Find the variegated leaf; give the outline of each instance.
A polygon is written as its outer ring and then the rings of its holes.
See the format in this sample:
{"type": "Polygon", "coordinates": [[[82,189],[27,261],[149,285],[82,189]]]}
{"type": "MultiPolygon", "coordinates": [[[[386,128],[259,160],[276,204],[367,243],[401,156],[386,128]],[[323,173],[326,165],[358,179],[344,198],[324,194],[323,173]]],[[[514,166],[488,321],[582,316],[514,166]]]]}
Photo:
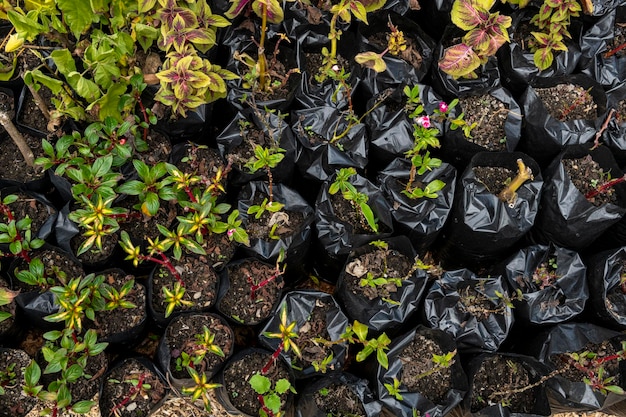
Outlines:
{"type": "Polygon", "coordinates": [[[280,5],[277,0],[253,0],[252,5],[253,10],[256,15],[262,18],[264,11],[264,7],[267,16],[267,20],[272,23],[277,24],[282,22],[284,18],[284,14],[282,9],[280,5]]]}
{"type": "Polygon", "coordinates": [[[438,65],[440,69],[454,78],[464,77],[471,73],[480,66],[480,59],[470,46],[463,44],[459,44],[447,48],[444,52],[444,56],[439,60],[438,65]]]}
{"type": "Polygon", "coordinates": [[[377,10],[381,9],[385,4],[387,0],[357,0],[363,5],[365,9],[368,13],[377,10]]]}
{"type": "Polygon", "coordinates": [[[471,0],[456,0],[453,5],[451,12],[451,19],[454,24],[461,29],[467,31],[480,26],[487,21],[489,17],[489,13],[488,9],[484,9],[471,0]]]}
{"type": "Polygon", "coordinates": [[[248,4],[249,4],[250,0],[230,0],[231,4],[230,8],[224,14],[226,17],[232,20],[233,19],[241,13],[248,4]]]}

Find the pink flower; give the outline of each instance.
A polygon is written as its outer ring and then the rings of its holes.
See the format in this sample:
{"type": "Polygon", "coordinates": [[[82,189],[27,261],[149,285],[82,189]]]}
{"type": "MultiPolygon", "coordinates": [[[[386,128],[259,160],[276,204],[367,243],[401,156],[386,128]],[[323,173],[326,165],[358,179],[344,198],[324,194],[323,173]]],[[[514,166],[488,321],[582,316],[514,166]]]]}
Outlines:
{"type": "Polygon", "coordinates": [[[431,126],[431,124],[429,116],[421,116],[416,119],[416,123],[421,126],[425,128],[430,128],[431,126]]]}
{"type": "Polygon", "coordinates": [[[439,108],[440,112],[445,113],[448,111],[448,105],[447,103],[442,101],[442,102],[439,103],[439,108]]]}
{"type": "Polygon", "coordinates": [[[230,229],[227,231],[227,235],[230,239],[232,237],[235,231],[235,229],[230,229]]]}

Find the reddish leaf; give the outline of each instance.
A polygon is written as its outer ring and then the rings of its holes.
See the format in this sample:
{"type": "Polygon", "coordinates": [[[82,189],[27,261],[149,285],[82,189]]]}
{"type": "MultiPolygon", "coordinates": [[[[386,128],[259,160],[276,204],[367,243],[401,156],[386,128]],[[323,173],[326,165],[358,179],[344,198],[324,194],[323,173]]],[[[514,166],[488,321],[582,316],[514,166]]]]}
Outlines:
{"type": "Polygon", "coordinates": [[[381,9],[385,4],[387,0],[358,0],[365,8],[365,9],[368,13],[377,10],[381,9]]]}
{"type": "Polygon", "coordinates": [[[454,78],[464,77],[471,73],[480,66],[480,59],[470,46],[463,44],[459,44],[448,48],[444,52],[444,56],[439,60],[438,64],[440,69],[454,78]]]}
{"type": "Polygon", "coordinates": [[[480,26],[486,22],[489,17],[489,13],[487,9],[483,9],[473,0],[456,0],[453,5],[451,12],[451,20],[456,26],[463,30],[470,30],[480,26]]]}
{"type": "Polygon", "coordinates": [[[283,10],[277,0],[253,0],[252,7],[253,10],[257,16],[262,17],[263,15],[263,6],[267,7],[266,8],[266,13],[268,21],[272,23],[277,24],[282,22],[284,18],[283,10]]]}
{"type": "Polygon", "coordinates": [[[227,18],[232,19],[233,19],[241,13],[245,7],[249,4],[250,0],[230,0],[231,4],[231,6],[228,11],[227,10],[224,14],[227,18]]]}

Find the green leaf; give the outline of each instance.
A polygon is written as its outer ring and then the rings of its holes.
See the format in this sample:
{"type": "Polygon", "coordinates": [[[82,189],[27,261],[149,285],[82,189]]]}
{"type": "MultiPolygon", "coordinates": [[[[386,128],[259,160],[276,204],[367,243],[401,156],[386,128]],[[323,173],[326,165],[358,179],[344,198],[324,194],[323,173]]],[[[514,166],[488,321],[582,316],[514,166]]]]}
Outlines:
{"type": "Polygon", "coordinates": [[[142,180],[147,182],[150,176],[150,169],[147,164],[140,160],[133,160],[133,164],[139,176],[142,180]]]}
{"type": "Polygon", "coordinates": [[[85,414],[89,412],[93,407],[96,403],[93,401],[82,400],[72,405],[71,410],[76,413],[79,414],[85,414]]]}
{"type": "Polygon", "coordinates": [[[278,413],[280,410],[281,405],[281,401],[279,395],[275,393],[271,393],[265,396],[264,397],[264,402],[267,408],[269,409],[274,413],[278,413]]]}
{"type": "Polygon", "coordinates": [[[533,60],[537,68],[541,70],[547,69],[552,65],[554,56],[551,48],[545,47],[546,48],[541,48],[536,51],[533,55],[533,60]]]}
{"type": "Polygon", "coordinates": [[[282,378],[276,382],[275,387],[275,391],[279,394],[283,394],[290,390],[291,388],[291,384],[288,379],[282,378]]]}
{"type": "Polygon", "coordinates": [[[453,24],[465,31],[471,30],[484,24],[487,20],[489,16],[488,10],[481,7],[476,1],[470,0],[455,0],[452,7],[450,15],[453,24]]]}
{"type": "Polygon", "coordinates": [[[24,375],[25,381],[28,386],[34,386],[38,383],[41,376],[41,369],[37,363],[33,359],[25,369],[24,375]]]}
{"type": "Polygon", "coordinates": [[[76,72],[76,64],[72,56],[70,51],[67,49],[56,49],[51,52],[50,56],[61,74],[68,78],[70,74],[76,72]]]}
{"type": "Polygon", "coordinates": [[[355,333],[360,341],[364,341],[367,339],[368,329],[367,325],[359,322],[355,320],[352,327],[355,333]]]}
{"type": "Polygon", "coordinates": [[[82,98],[86,99],[89,102],[93,102],[101,97],[101,92],[97,84],[93,81],[83,76],[77,72],[71,72],[67,78],[68,82],[82,98]]]}
{"type": "Polygon", "coordinates": [[[92,168],[92,172],[95,177],[101,178],[110,171],[113,161],[113,155],[109,154],[109,155],[96,159],[93,163],[92,168]]]}
{"type": "Polygon", "coordinates": [[[117,192],[124,194],[133,195],[138,195],[142,193],[146,188],[145,184],[137,180],[132,180],[122,184],[117,188],[117,192]]]}
{"type": "Polygon", "coordinates": [[[149,192],[146,194],[145,201],[142,203],[141,208],[142,212],[147,215],[152,216],[156,215],[157,211],[158,211],[160,206],[159,199],[157,194],[153,192],[149,192]]]}
{"type": "Polygon", "coordinates": [[[138,0],[138,12],[141,14],[145,14],[152,10],[156,4],[158,0],[138,0]]]}
{"type": "Polygon", "coordinates": [[[145,53],[157,39],[159,33],[157,29],[152,26],[140,23],[135,24],[135,31],[137,40],[143,49],[145,53]]]}
{"type": "Polygon", "coordinates": [[[96,16],[92,10],[89,2],[82,0],[56,0],[56,5],[63,13],[63,20],[67,23],[75,38],[79,39],[82,33],[86,32],[94,21],[96,16]]]}
{"type": "Polygon", "coordinates": [[[388,359],[387,355],[382,348],[377,350],[377,360],[380,365],[385,369],[388,369],[388,359]]]}
{"type": "Polygon", "coordinates": [[[271,387],[271,383],[270,379],[263,375],[256,373],[250,378],[249,382],[251,386],[258,394],[262,395],[268,392],[271,387]]]}
{"type": "Polygon", "coordinates": [[[73,364],[63,373],[68,382],[72,383],[77,381],[83,374],[83,369],[80,365],[76,364],[73,364]]]}
{"type": "Polygon", "coordinates": [[[232,20],[242,12],[248,4],[249,4],[250,0],[229,0],[231,4],[230,8],[224,13],[224,16],[232,20]]]}
{"type": "Polygon", "coordinates": [[[9,10],[7,13],[9,19],[16,31],[25,39],[30,42],[31,42],[40,34],[46,31],[47,29],[37,21],[35,11],[31,11],[25,16],[13,10],[9,10]]]}
{"type": "Polygon", "coordinates": [[[54,331],[51,331],[44,333],[43,337],[47,340],[52,341],[59,339],[62,335],[62,332],[57,330],[52,330],[54,331]]]}

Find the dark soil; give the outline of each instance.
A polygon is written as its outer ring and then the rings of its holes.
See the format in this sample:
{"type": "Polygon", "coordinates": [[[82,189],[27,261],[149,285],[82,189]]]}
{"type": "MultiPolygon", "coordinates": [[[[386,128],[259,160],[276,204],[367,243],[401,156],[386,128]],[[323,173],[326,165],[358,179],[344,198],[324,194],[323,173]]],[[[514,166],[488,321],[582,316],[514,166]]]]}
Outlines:
{"type": "MultiPolygon", "coordinates": [[[[172,260],[174,266],[178,272],[184,285],[185,291],[183,300],[192,302],[192,306],[178,306],[173,311],[200,310],[206,310],[214,304],[216,298],[218,281],[218,277],[213,269],[209,260],[206,256],[201,255],[199,256],[183,256],[180,261],[172,260]]],[[[153,276],[152,305],[155,311],[164,314],[167,304],[164,299],[162,289],[164,286],[172,290],[176,279],[165,267],[159,267],[155,272],[153,276]]]]}
{"type": "Polygon", "coordinates": [[[413,340],[402,351],[398,357],[402,364],[401,382],[411,392],[417,392],[424,396],[433,402],[439,404],[444,402],[446,394],[452,387],[452,374],[451,369],[435,365],[432,359],[434,355],[443,355],[447,353],[443,351],[436,341],[422,335],[416,334],[413,340]]]}
{"type": "MultiPolygon", "coordinates": [[[[9,119],[13,120],[15,116],[15,100],[13,95],[6,92],[0,90],[0,112],[4,112],[9,118],[9,119]]],[[[0,126],[0,133],[4,133],[5,131],[4,127],[0,126]]]]}
{"type": "Polygon", "coordinates": [[[33,235],[36,235],[39,230],[50,216],[54,215],[56,211],[54,208],[39,201],[35,198],[19,192],[17,192],[18,200],[10,204],[9,207],[13,214],[14,218],[18,221],[27,217],[31,218],[31,230],[33,235]]]}
{"type": "MultiPolygon", "coordinates": [[[[230,402],[239,410],[249,415],[254,416],[259,415],[260,404],[258,400],[258,394],[254,391],[249,383],[250,377],[256,373],[261,371],[271,358],[270,354],[258,352],[254,352],[238,360],[230,363],[224,372],[224,388],[228,394],[230,402]]],[[[290,376],[287,367],[282,361],[278,360],[270,367],[268,372],[265,376],[269,378],[274,383],[280,379],[284,378],[290,380],[290,376]]],[[[288,399],[289,394],[287,393],[280,396],[283,407],[288,399]]]]}
{"type": "MultiPolygon", "coordinates": [[[[332,208],[334,214],[339,220],[352,226],[352,234],[371,234],[375,233],[369,226],[367,222],[357,206],[353,206],[350,201],[344,199],[340,192],[335,194],[330,195],[329,198],[332,208]]],[[[386,228],[382,223],[378,223],[380,233],[386,228]]]]}
{"type": "MultiPolygon", "coordinates": [[[[47,135],[48,131],[48,121],[37,106],[30,93],[30,91],[26,90],[21,108],[16,119],[18,123],[40,132],[44,135],[47,135]]],[[[49,110],[54,108],[51,101],[52,93],[47,87],[42,86],[38,91],[49,110]]]]}
{"type": "MultiPolygon", "coordinates": [[[[580,192],[584,196],[595,190],[597,186],[601,185],[610,179],[610,172],[604,172],[598,163],[594,161],[590,155],[576,159],[563,159],[562,162],[566,172],[573,184],[580,192]]],[[[595,206],[601,206],[608,203],[617,204],[617,197],[614,189],[612,187],[592,198],[586,199],[595,206]]]]}
{"type": "Polygon", "coordinates": [[[509,111],[507,105],[491,95],[486,94],[481,96],[470,96],[464,97],[459,100],[460,106],[464,114],[464,118],[470,125],[474,123],[478,124],[471,130],[471,138],[467,138],[467,140],[485,148],[489,151],[506,151],[506,137],[504,127],[509,111]]]}
{"type": "MultiPolygon", "coordinates": [[[[304,69],[301,68],[301,70],[306,71],[309,76],[309,83],[313,84],[317,84],[315,77],[323,66],[323,57],[321,53],[305,52],[305,58],[304,69]]],[[[337,61],[340,68],[342,67],[347,69],[350,68],[350,64],[348,60],[337,54],[337,61]]]]}
{"type": "MultiPolygon", "coordinates": [[[[79,255],[78,258],[84,266],[93,266],[104,262],[114,254],[118,244],[119,236],[118,232],[117,233],[109,234],[102,237],[102,250],[98,249],[96,245],[79,255]]],[[[79,248],[86,239],[82,234],[76,234],[70,241],[70,245],[73,252],[75,255],[77,253],[79,248]]]]}
{"type": "MultiPolygon", "coordinates": [[[[59,277],[62,276],[68,281],[71,279],[84,276],[85,274],[80,264],[76,262],[59,250],[47,249],[42,249],[31,253],[31,259],[38,258],[42,261],[46,277],[54,279],[56,285],[60,285],[59,277]]],[[[40,290],[40,288],[30,286],[14,278],[13,286],[23,292],[34,291],[40,290]]],[[[22,270],[28,270],[28,265],[21,258],[16,262],[15,271],[22,270]]]]}
{"type": "MultiPolygon", "coordinates": [[[[159,132],[153,130],[149,130],[146,142],[149,148],[147,152],[139,152],[134,155],[135,158],[140,160],[150,166],[156,165],[158,162],[167,161],[172,150],[172,146],[169,139],[164,135],[159,132]]],[[[139,132],[143,132],[140,128],[139,132]]]]}
{"type": "Polygon", "coordinates": [[[527,387],[534,382],[532,377],[523,364],[513,358],[509,358],[497,355],[484,360],[474,377],[472,383],[473,388],[471,396],[471,411],[474,412],[491,405],[501,404],[514,413],[528,413],[532,412],[535,401],[533,389],[529,389],[518,393],[500,394],[496,393],[510,391],[527,387]]]}
{"type": "Polygon", "coordinates": [[[221,267],[230,261],[233,257],[237,248],[237,245],[235,241],[230,240],[226,233],[217,234],[212,233],[204,236],[204,241],[202,246],[206,253],[207,258],[209,259],[213,267],[217,268],[221,267]]]}
{"type": "MultiPolygon", "coordinates": [[[[273,213],[268,210],[264,211],[260,218],[256,219],[255,215],[248,215],[245,227],[248,233],[250,239],[254,239],[269,240],[273,238],[269,234],[276,225],[273,235],[282,238],[291,236],[298,232],[302,231],[302,226],[305,220],[303,213],[284,209],[277,212],[273,213]]],[[[267,196],[264,194],[257,194],[252,204],[255,205],[260,205],[267,196]]]]}
{"type": "MultiPolygon", "coordinates": [[[[568,380],[574,382],[583,382],[583,379],[587,377],[586,373],[581,371],[572,365],[573,361],[566,352],[549,357],[550,361],[554,366],[556,370],[560,372],[559,375],[568,380]]],[[[589,343],[575,353],[591,352],[597,354],[596,359],[600,359],[617,353],[616,348],[612,345],[610,341],[606,340],[600,343],[589,343]]],[[[618,361],[609,360],[603,364],[604,370],[604,378],[616,377],[612,384],[618,385],[622,385],[622,378],[619,371],[619,365],[618,361]]]]}
{"type": "Polygon", "coordinates": [[[474,287],[469,285],[458,289],[459,297],[458,309],[474,317],[479,321],[482,321],[486,319],[492,314],[503,314],[505,311],[501,303],[495,306],[491,299],[474,287]]]}
{"type": "Polygon", "coordinates": [[[200,176],[205,182],[213,178],[220,169],[224,170],[225,166],[224,161],[217,150],[203,146],[192,145],[185,147],[185,151],[183,158],[174,164],[184,173],[200,176]]]}
{"type": "Polygon", "coordinates": [[[224,355],[223,357],[211,352],[206,353],[202,361],[198,365],[194,364],[194,369],[200,374],[205,373],[209,379],[232,353],[234,345],[234,334],[230,327],[216,315],[193,315],[189,316],[180,316],[173,319],[168,326],[164,336],[171,355],[170,364],[170,371],[173,377],[180,379],[190,378],[187,369],[181,366],[177,367],[176,360],[181,357],[182,351],[193,357],[198,349],[205,348],[199,345],[197,338],[202,336],[206,326],[214,337],[213,343],[221,348],[224,355]]]}
{"type": "Polygon", "coordinates": [[[610,54],[618,58],[623,58],[626,54],[626,48],[623,48],[623,43],[626,43],[626,23],[620,22],[616,22],[614,28],[614,35],[612,41],[607,43],[607,47],[604,54],[610,54]],[[615,49],[620,47],[621,45],[622,47],[619,51],[615,49]],[[616,52],[612,53],[613,49],[616,52]]]}
{"type": "Polygon", "coordinates": [[[338,384],[334,383],[315,393],[314,398],[317,407],[325,413],[325,415],[336,417],[365,417],[366,413],[361,400],[356,392],[348,385],[338,384]]]}
{"type": "Polygon", "coordinates": [[[344,278],[348,291],[370,300],[378,298],[390,298],[394,301],[394,294],[398,293],[398,288],[394,283],[390,282],[385,285],[372,287],[367,285],[361,286],[360,282],[362,278],[366,278],[367,274],[371,274],[373,278],[383,277],[384,278],[398,278],[407,279],[413,263],[411,259],[397,251],[393,250],[386,251],[381,249],[376,249],[377,250],[364,254],[349,262],[345,268],[346,273],[344,278]]]}
{"type": "Polygon", "coordinates": [[[111,371],[104,382],[99,403],[102,417],[113,417],[115,412],[119,412],[126,417],[143,417],[149,415],[151,410],[162,400],[166,393],[166,388],[156,374],[135,359],[129,359],[111,371]],[[141,388],[137,382],[142,381],[141,388]]]}
{"type": "MultiPolygon", "coordinates": [[[[245,165],[249,160],[255,156],[254,150],[257,145],[270,149],[278,145],[265,131],[250,126],[243,134],[243,139],[241,143],[230,150],[229,154],[233,159],[234,163],[241,172],[249,172],[245,165]]],[[[265,168],[263,168],[263,174],[265,174],[265,168]]]]}
{"type": "MultiPolygon", "coordinates": [[[[146,304],[146,290],[144,286],[135,282],[133,288],[124,299],[134,304],[136,308],[116,308],[112,310],[96,312],[95,317],[95,326],[99,338],[105,338],[126,333],[129,337],[133,337],[138,327],[147,319],[146,304]]],[[[109,284],[119,291],[125,283],[134,278],[132,275],[125,274],[122,270],[115,269],[111,269],[100,273],[105,276],[105,283],[109,284]]]]}
{"type": "Polygon", "coordinates": [[[598,117],[597,110],[597,106],[589,92],[582,87],[572,84],[559,84],[553,87],[535,89],[538,96],[551,116],[562,122],[576,120],[592,120],[598,117]]]}
{"type": "Polygon", "coordinates": [[[219,303],[219,309],[221,313],[245,325],[255,325],[267,319],[272,313],[277,302],[279,301],[284,283],[282,275],[272,280],[254,292],[253,298],[250,285],[257,285],[275,275],[276,271],[274,267],[255,260],[248,260],[236,265],[229,266],[227,270],[230,286],[219,303]]]}
{"type": "Polygon", "coordinates": [[[307,321],[304,325],[297,329],[298,336],[295,340],[295,344],[300,348],[302,354],[301,358],[294,357],[294,366],[301,368],[305,368],[312,365],[313,362],[321,363],[332,351],[331,346],[325,346],[315,339],[322,337],[325,340],[329,340],[330,336],[327,330],[327,314],[332,305],[326,304],[323,300],[318,299],[307,321]]]}
{"type": "Polygon", "coordinates": [[[0,349],[0,373],[6,373],[9,367],[13,364],[12,371],[16,374],[12,381],[0,378],[0,384],[5,390],[4,395],[0,395],[0,417],[23,417],[37,404],[38,400],[28,396],[23,395],[22,391],[24,387],[24,370],[32,360],[24,351],[16,349],[0,349]]]}
{"type": "MultiPolygon", "coordinates": [[[[28,182],[42,177],[44,170],[41,166],[31,167],[24,162],[24,159],[17,146],[7,135],[0,143],[0,165],[3,169],[1,176],[4,179],[9,179],[24,182],[28,182]]],[[[35,159],[43,155],[41,139],[25,132],[21,132],[23,137],[33,152],[35,159]]]]}
{"type": "Polygon", "coordinates": [[[515,172],[504,167],[492,166],[478,166],[473,168],[474,173],[477,181],[481,182],[491,194],[498,195],[515,176],[515,172]]]}

